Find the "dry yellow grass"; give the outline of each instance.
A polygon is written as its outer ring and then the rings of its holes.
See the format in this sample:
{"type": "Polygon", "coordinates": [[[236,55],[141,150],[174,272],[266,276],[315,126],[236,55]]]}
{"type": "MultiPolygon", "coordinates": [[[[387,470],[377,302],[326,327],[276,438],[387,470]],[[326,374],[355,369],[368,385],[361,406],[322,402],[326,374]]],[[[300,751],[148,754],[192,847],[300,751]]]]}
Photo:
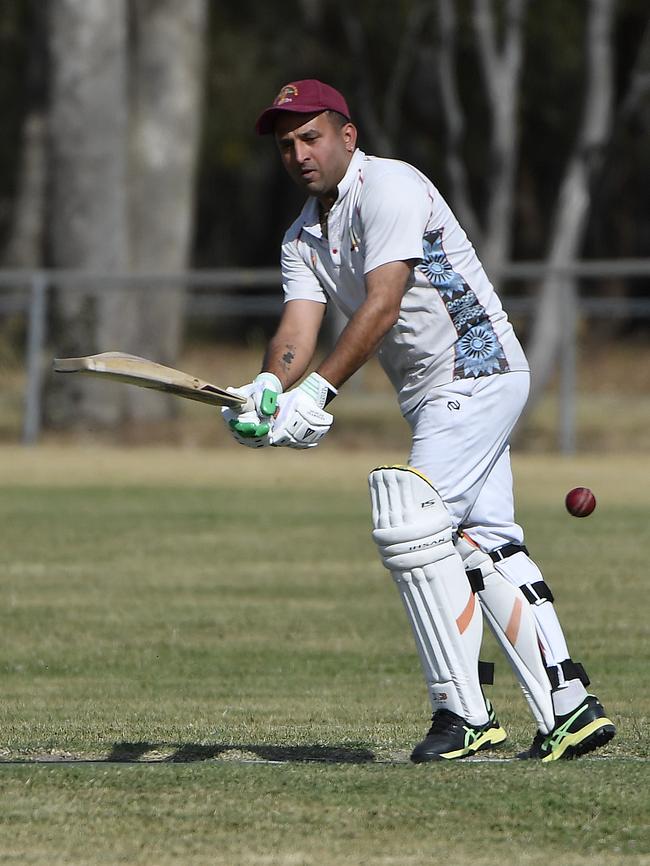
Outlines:
{"type": "MultiPolygon", "coordinates": [[[[399,450],[348,450],[332,447],[325,443],[313,451],[297,452],[283,449],[245,450],[232,442],[219,449],[156,447],[119,448],[104,446],[50,445],[31,448],[16,446],[0,446],[0,478],[3,485],[89,486],[96,485],[133,486],[244,486],[254,488],[309,488],[319,485],[326,489],[354,490],[364,484],[368,472],[377,465],[405,462],[406,453],[399,450]]],[[[549,455],[516,454],[513,459],[516,487],[521,499],[533,494],[536,502],[543,504],[559,501],[572,486],[590,486],[601,503],[650,505],[650,455],[587,455],[568,458],[549,455]]]]}

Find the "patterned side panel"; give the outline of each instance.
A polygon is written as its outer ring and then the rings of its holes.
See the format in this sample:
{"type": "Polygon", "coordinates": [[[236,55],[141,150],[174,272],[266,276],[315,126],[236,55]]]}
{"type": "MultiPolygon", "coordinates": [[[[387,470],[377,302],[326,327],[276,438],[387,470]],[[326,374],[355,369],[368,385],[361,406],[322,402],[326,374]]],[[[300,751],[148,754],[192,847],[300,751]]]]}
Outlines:
{"type": "Polygon", "coordinates": [[[454,379],[472,378],[509,371],[508,361],[487,313],[472,290],[454,270],[446,255],[442,245],[442,231],[434,231],[426,234],[423,239],[423,260],[419,267],[434,288],[438,291],[458,335],[455,350],[454,379]]]}

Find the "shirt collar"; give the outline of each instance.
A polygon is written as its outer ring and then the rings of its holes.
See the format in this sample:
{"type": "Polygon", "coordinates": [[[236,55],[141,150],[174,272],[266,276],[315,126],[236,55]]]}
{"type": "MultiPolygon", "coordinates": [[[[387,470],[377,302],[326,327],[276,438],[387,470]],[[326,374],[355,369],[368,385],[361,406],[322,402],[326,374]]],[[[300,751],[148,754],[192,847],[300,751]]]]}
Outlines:
{"type": "Polygon", "coordinates": [[[366,154],[357,148],[354,153],[344,176],[338,186],[338,196],[334,206],[336,206],[342,201],[349,191],[358,175],[363,161],[366,154]]]}
{"type": "MultiPolygon", "coordinates": [[[[337,208],[347,195],[354,183],[359,173],[363,161],[365,157],[365,153],[357,148],[352,157],[344,176],[338,185],[338,196],[331,209],[337,208]]],[[[316,197],[310,196],[307,200],[305,204],[301,215],[304,229],[317,237],[321,237],[320,219],[318,205],[318,201],[316,197]]]]}

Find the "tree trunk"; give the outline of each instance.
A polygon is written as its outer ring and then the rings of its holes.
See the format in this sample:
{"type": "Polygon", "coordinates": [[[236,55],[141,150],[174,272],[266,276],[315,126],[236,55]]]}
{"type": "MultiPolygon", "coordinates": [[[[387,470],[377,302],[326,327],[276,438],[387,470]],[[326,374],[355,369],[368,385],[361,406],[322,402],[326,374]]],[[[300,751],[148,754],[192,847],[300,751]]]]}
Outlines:
{"type": "Polygon", "coordinates": [[[3,263],[6,267],[23,268],[34,268],[42,265],[44,252],[46,179],[47,122],[46,117],[47,94],[46,81],[46,11],[44,5],[36,0],[31,0],[32,27],[29,36],[29,52],[27,72],[27,103],[22,129],[17,191],[13,206],[11,223],[3,255],[3,263]]]}
{"type": "Polygon", "coordinates": [[[552,224],[553,231],[547,260],[550,270],[541,287],[538,307],[528,352],[532,371],[532,383],[529,409],[534,404],[545,388],[555,368],[561,344],[568,337],[564,332],[565,323],[573,321],[577,295],[575,279],[561,270],[571,264],[580,254],[590,209],[591,189],[602,160],[602,155],[611,133],[614,62],[612,48],[612,21],[614,0],[590,0],[586,40],[587,62],[587,83],[583,118],[576,147],[569,161],[562,181],[552,224]]]}
{"type": "Polygon", "coordinates": [[[504,11],[505,18],[503,44],[499,46],[496,34],[497,28],[492,0],[474,0],[474,20],[481,63],[487,87],[491,118],[488,203],[480,253],[487,270],[495,283],[504,263],[510,256],[512,244],[512,223],[514,187],[518,154],[519,135],[517,118],[522,60],[522,34],[527,0],[507,0],[504,11]]]}
{"type": "MultiPolygon", "coordinates": [[[[51,65],[50,146],[51,192],[49,221],[51,262],[54,267],[82,269],[107,274],[125,270],[128,262],[126,179],[127,130],[126,91],[126,37],[124,0],[51,0],[49,33],[51,65]]],[[[54,348],[58,355],[79,355],[116,348],[124,331],[122,291],[111,291],[93,297],[69,286],[59,285],[53,302],[54,348]]],[[[48,422],[65,427],[81,419],[108,425],[119,421],[123,391],[81,379],[54,381],[46,408],[48,422]]]]}
{"type": "MultiPolygon", "coordinates": [[[[132,0],[131,133],[129,199],[130,225],[130,261],[133,272],[177,273],[187,268],[193,217],[193,194],[203,75],[203,38],[206,20],[206,0],[132,0]]],[[[181,341],[184,307],[184,287],[170,284],[137,290],[130,305],[135,325],[130,351],[172,365],[177,361],[181,341]]],[[[151,420],[170,415],[177,404],[154,393],[130,393],[129,417],[151,420]]]]}
{"type": "Polygon", "coordinates": [[[527,0],[508,0],[504,5],[503,39],[498,39],[497,5],[491,0],[473,0],[473,23],[482,80],[486,89],[490,129],[484,137],[487,143],[487,202],[484,215],[480,217],[472,199],[466,165],[462,155],[465,132],[465,117],[459,94],[459,74],[456,63],[457,17],[455,0],[439,0],[437,7],[438,38],[430,62],[436,67],[440,97],[440,104],[446,132],[445,163],[451,189],[450,197],[455,213],[476,248],[491,279],[497,284],[501,267],[511,253],[513,204],[519,141],[517,116],[523,53],[523,29],[527,0]]]}
{"type": "Polygon", "coordinates": [[[445,164],[451,191],[451,201],[455,214],[475,246],[480,250],[482,243],[482,232],[479,219],[472,202],[465,162],[462,156],[462,149],[465,132],[465,116],[458,89],[458,77],[456,69],[457,23],[455,0],[438,0],[438,38],[433,54],[432,61],[436,69],[440,94],[440,103],[445,123],[445,164]]]}
{"type": "Polygon", "coordinates": [[[10,232],[3,253],[3,266],[11,268],[34,268],[42,265],[44,230],[46,160],[46,121],[42,108],[30,109],[23,123],[20,164],[17,196],[14,202],[10,232]]]}
{"type": "Polygon", "coordinates": [[[424,23],[430,12],[429,4],[422,1],[413,3],[407,12],[399,44],[390,65],[389,75],[382,99],[375,96],[372,68],[368,55],[366,37],[362,20],[355,6],[342,0],[336,5],[353,64],[357,74],[357,103],[362,121],[368,136],[373,155],[389,158],[394,156],[401,122],[402,103],[409,84],[409,77],[416,55],[416,49],[424,23]]]}

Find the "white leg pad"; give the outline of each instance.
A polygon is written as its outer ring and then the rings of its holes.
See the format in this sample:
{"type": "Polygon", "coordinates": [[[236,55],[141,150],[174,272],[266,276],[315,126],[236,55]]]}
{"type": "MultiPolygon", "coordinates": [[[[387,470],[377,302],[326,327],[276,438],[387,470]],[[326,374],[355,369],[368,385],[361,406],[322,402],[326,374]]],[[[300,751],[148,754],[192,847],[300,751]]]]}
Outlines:
{"type": "Polygon", "coordinates": [[[414,635],[434,710],[446,708],[475,725],[485,724],[488,715],[478,676],[478,659],[482,635],[482,617],[464,570],[462,560],[454,548],[450,515],[437,492],[426,477],[409,467],[379,467],[369,475],[369,484],[372,508],[373,538],[377,545],[384,565],[391,573],[400,592],[414,635]]]}
{"type": "MultiPolygon", "coordinates": [[[[542,645],[547,665],[557,665],[563,660],[570,656],[565,637],[552,602],[543,601],[531,607],[536,619],[539,638],[542,645]]],[[[523,551],[494,564],[498,571],[511,583],[518,586],[530,585],[543,580],[543,576],[536,564],[523,551]]]]}
{"type": "Polygon", "coordinates": [[[456,542],[456,548],[462,558],[467,571],[478,570],[483,586],[477,593],[484,614],[496,639],[509,660],[540,730],[545,733],[550,732],[555,724],[554,717],[551,686],[538,640],[535,616],[528,601],[520,589],[509,582],[498,571],[489,555],[461,534],[456,542]]]}
{"type": "MultiPolygon", "coordinates": [[[[578,677],[566,679],[562,663],[570,658],[566,640],[552,601],[543,597],[531,604],[531,610],[536,620],[538,637],[548,670],[553,668],[558,678],[558,683],[552,694],[556,715],[564,715],[585,699],[587,692],[583,683],[578,677]]],[[[539,568],[523,550],[494,564],[501,575],[512,584],[521,587],[533,588],[544,580],[539,568]]]]}

